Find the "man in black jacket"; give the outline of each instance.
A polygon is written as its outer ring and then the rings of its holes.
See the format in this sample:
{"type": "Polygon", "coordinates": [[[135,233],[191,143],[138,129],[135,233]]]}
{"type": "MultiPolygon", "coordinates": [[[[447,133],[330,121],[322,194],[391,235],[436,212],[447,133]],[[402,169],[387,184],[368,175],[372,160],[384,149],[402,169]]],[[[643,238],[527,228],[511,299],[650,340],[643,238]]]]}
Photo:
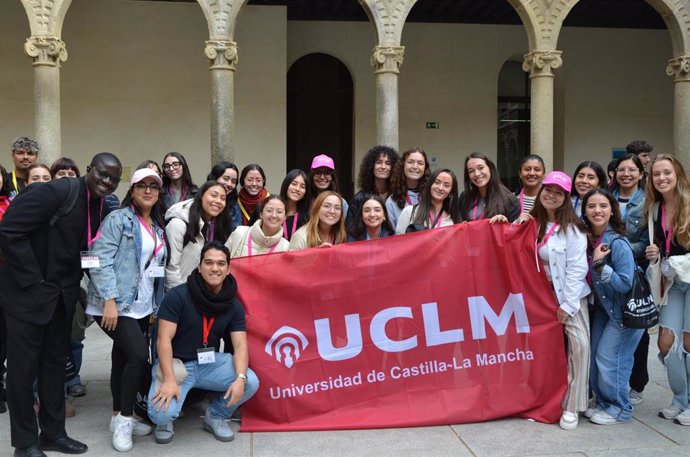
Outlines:
{"type": "Polygon", "coordinates": [[[8,328],[7,355],[8,366],[7,391],[9,402],[12,446],[16,447],[14,456],[44,457],[43,449],[73,454],[86,453],[87,446],[68,437],[65,430],[64,373],[69,347],[68,341],[79,288],[82,267],[88,267],[79,256],[99,236],[98,227],[109,208],[103,204],[103,197],[112,193],[120,181],[122,164],[112,153],[100,153],[93,157],[86,176],[75,182],[69,178],[29,187],[13,201],[0,224],[0,249],[3,253],[4,263],[0,270],[0,304],[5,310],[8,328]],[[40,405],[38,420],[42,432],[39,439],[33,404],[32,383],[37,379],[40,405]]]}

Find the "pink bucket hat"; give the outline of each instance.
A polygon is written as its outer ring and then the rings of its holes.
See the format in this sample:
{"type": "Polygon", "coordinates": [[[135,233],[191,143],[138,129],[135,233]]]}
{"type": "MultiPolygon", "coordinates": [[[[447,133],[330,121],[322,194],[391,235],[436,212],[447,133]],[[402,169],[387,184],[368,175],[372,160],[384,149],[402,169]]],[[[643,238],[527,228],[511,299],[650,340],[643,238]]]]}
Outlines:
{"type": "Polygon", "coordinates": [[[324,167],[333,170],[335,170],[334,162],[332,158],[324,154],[316,156],[312,161],[311,166],[311,170],[324,167]]]}
{"type": "Polygon", "coordinates": [[[152,169],[148,168],[141,168],[143,169],[136,170],[133,174],[131,180],[131,184],[133,185],[139,182],[148,177],[153,178],[156,183],[160,186],[162,186],[162,180],[158,173],[152,169]]]}
{"type": "Polygon", "coordinates": [[[571,192],[572,182],[571,178],[568,175],[561,171],[553,171],[548,173],[543,182],[542,185],[555,185],[561,188],[568,194],[571,192]]]}

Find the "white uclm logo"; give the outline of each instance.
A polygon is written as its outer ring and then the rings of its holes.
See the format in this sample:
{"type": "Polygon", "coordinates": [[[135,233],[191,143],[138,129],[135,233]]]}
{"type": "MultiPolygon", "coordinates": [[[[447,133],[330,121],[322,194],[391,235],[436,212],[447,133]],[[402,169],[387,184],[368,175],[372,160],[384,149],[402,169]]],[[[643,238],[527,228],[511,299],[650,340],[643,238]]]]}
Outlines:
{"type": "Polygon", "coordinates": [[[309,344],[305,336],[298,330],[289,326],[283,326],[275,332],[265,346],[265,352],[276,359],[280,363],[284,364],[287,368],[291,368],[296,360],[300,358],[302,352],[309,344]]]}

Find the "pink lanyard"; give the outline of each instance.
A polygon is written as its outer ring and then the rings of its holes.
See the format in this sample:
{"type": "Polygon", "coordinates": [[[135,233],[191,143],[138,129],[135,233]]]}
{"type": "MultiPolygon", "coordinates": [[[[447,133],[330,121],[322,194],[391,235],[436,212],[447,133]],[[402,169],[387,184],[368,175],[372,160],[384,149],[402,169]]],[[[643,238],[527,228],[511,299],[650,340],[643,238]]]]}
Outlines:
{"type": "Polygon", "coordinates": [[[208,230],[209,241],[214,241],[214,239],[215,233],[214,235],[215,229],[215,219],[211,219],[209,222],[209,232],[208,230]]]}
{"type": "Polygon", "coordinates": [[[409,195],[406,196],[406,201],[408,205],[412,206],[414,205],[409,195]]]}
{"type": "Polygon", "coordinates": [[[521,189],[519,197],[520,199],[520,212],[523,213],[524,211],[524,189],[525,188],[521,189]]]}
{"type": "Polygon", "coordinates": [[[162,237],[161,243],[157,247],[156,244],[157,240],[157,236],[155,232],[151,230],[151,229],[147,222],[137,213],[137,217],[141,224],[152,238],[154,242],[154,246],[155,246],[152,257],[158,254],[164,246],[164,242],[162,237]]]}
{"type": "Polygon", "coordinates": [[[546,245],[549,239],[557,228],[558,228],[558,224],[554,223],[551,228],[548,232],[544,237],[541,242],[537,244],[537,250],[539,250],[542,246],[546,245]]]}
{"type": "MultiPolygon", "coordinates": [[[[592,255],[588,256],[588,260],[590,267],[592,266],[593,260],[593,253],[597,248],[600,244],[603,236],[603,232],[598,238],[595,243],[593,248],[592,255]]],[[[592,282],[592,276],[591,269],[592,268],[590,268],[586,276],[587,281],[591,286],[592,282]]]]}
{"type": "Polygon", "coordinates": [[[294,214],[294,216],[292,226],[292,231],[288,234],[286,221],[283,222],[283,230],[284,238],[287,239],[292,236],[295,232],[297,224],[298,214],[297,210],[294,214]]]}
{"type": "Polygon", "coordinates": [[[667,228],[666,215],[665,205],[663,203],[661,207],[662,208],[661,215],[661,225],[665,238],[666,251],[665,253],[667,257],[670,255],[670,251],[672,242],[673,233],[672,229],[672,225],[667,228]]]}
{"type": "Polygon", "coordinates": [[[429,215],[429,219],[431,226],[430,228],[436,228],[440,226],[443,211],[438,215],[436,219],[434,219],[434,216],[432,211],[430,209],[429,215]]]}
{"type": "MultiPolygon", "coordinates": [[[[248,256],[252,256],[252,237],[251,232],[249,232],[248,237],[248,242],[247,246],[248,256]]],[[[274,245],[268,250],[267,254],[270,254],[274,252],[277,247],[279,243],[279,242],[274,245]]]]}
{"type": "Polygon", "coordinates": [[[101,234],[100,223],[100,216],[102,215],[103,207],[104,202],[102,198],[100,199],[99,220],[99,227],[95,236],[92,239],[91,232],[92,234],[91,225],[90,200],[90,193],[87,187],[87,246],[89,249],[95,241],[100,238],[101,234]]]}
{"type": "MultiPolygon", "coordinates": [[[[477,220],[477,208],[478,210],[479,199],[475,199],[474,204],[472,215],[472,220],[477,220]]],[[[481,214],[480,213],[479,219],[483,218],[486,212],[486,208],[484,208],[484,209],[481,214]]]]}

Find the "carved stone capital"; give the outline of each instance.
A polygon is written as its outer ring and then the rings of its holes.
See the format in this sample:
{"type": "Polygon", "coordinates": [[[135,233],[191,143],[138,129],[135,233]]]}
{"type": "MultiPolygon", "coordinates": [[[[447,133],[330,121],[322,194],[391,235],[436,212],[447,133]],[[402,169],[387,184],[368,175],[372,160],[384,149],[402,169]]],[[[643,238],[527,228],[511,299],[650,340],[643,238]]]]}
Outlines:
{"type": "Polygon", "coordinates": [[[683,56],[677,57],[669,60],[666,70],[667,75],[674,77],[674,81],[690,81],[690,55],[685,55],[683,56]]]}
{"type": "Polygon", "coordinates": [[[539,77],[554,77],[553,70],[562,66],[562,51],[554,50],[547,50],[545,51],[535,50],[524,55],[524,61],[522,67],[524,71],[529,72],[530,78],[539,77]]]}
{"type": "Polygon", "coordinates": [[[377,46],[373,49],[370,61],[375,70],[375,74],[384,73],[399,73],[399,67],[403,64],[405,46],[377,46]]]}
{"type": "Polygon", "coordinates": [[[232,41],[216,40],[210,40],[205,42],[206,43],[205,54],[211,63],[209,68],[210,70],[219,69],[235,71],[238,60],[238,50],[236,42],[232,41]]]}
{"type": "Polygon", "coordinates": [[[60,63],[66,61],[68,57],[65,43],[60,38],[52,36],[33,36],[28,38],[24,46],[25,53],[33,59],[33,66],[60,66],[60,63]]]}

